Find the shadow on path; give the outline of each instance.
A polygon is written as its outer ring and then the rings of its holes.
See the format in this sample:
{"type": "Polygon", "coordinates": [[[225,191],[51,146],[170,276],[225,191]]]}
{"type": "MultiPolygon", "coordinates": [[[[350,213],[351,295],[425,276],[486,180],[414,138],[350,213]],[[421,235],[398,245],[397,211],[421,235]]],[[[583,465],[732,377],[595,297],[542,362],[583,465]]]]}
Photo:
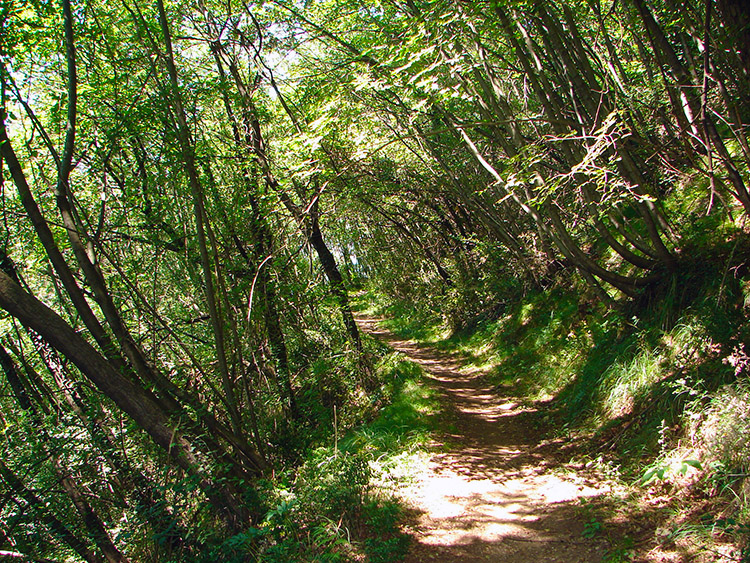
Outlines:
{"type": "Polygon", "coordinates": [[[441,444],[436,444],[428,468],[399,494],[414,511],[415,517],[410,533],[415,539],[406,561],[412,563],[427,561],[453,562],[462,561],[593,563],[601,561],[608,545],[602,540],[584,538],[584,517],[578,506],[580,499],[596,497],[610,491],[606,486],[590,482],[563,465],[565,445],[563,441],[541,441],[538,429],[539,414],[535,409],[522,406],[511,398],[499,396],[484,384],[480,373],[463,368],[460,359],[413,342],[401,340],[378,325],[379,319],[359,316],[356,320],[362,330],[387,343],[423,368],[441,393],[446,413],[441,444]]]}

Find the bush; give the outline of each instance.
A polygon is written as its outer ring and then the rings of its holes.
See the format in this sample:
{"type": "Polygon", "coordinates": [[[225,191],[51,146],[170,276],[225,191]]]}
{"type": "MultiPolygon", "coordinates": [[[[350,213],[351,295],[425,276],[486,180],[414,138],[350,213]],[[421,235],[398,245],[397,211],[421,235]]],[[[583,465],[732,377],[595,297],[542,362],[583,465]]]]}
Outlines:
{"type": "Polygon", "coordinates": [[[350,521],[361,506],[370,476],[369,467],[364,457],[357,453],[337,452],[327,448],[318,448],[299,470],[295,487],[299,504],[299,510],[305,512],[308,517],[322,516],[337,520],[350,521]]]}
{"type": "Polygon", "coordinates": [[[725,467],[738,474],[747,474],[750,469],[750,386],[743,382],[738,384],[724,386],[713,398],[703,420],[698,429],[697,434],[701,447],[708,461],[721,464],[725,467]]]}

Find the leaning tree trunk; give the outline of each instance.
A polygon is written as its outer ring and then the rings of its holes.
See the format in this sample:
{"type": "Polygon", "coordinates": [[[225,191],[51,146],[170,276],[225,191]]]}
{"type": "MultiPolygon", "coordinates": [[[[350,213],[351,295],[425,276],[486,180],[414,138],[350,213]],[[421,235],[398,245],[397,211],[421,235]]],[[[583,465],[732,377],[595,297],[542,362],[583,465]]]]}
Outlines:
{"type": "Polygon", "coordinates": [[[362,352],[362,344],[358,328],[354,319],[347,292],[346,285],[333,255],[325,242],[319,224],[317,200],[310,210],[311,217],[308,224],[309,228],[308,240],[315,250],[317,254],[326,277],[329,281],[333,293],[337,300],[348,335],[357,350],[362,352]]]}
{"type": "MultiPolygon", "coordinates": [[[[207,472],[198,449],[182,435],[170,421],[165,413],[149,394],[124,376],[58,315],[32,295],[24,291],[4,272],[0,272],[0,307],[19,320],[23,325],[37,333],[54,348],[73,363],[94,385],[151,436],[155,443],[168,453],[175,463],[190,475],[196,477],[202,490],[219,514],[231,529],[236,529],[246,521],[247,516],[241,504],[231,491],[213,481],[207,472]]],[[[262,467],[262,461],[258,460],[258,467],[262,467]]]]}
{"type": "Polygon", "coordinates": [[[159,19],[166,51],[162,56],[169,77],[171,88],[171,100],[174,106],[175,127],[193,201],[194,213],[206,299],[215,343],[217,362],[226,404],[236,433],[241,429],[240,417],[237,408],[237,401],[233,383],[230,379],[225,346],[225,333],[221,311],[217,302],[207,240],[206,229],[207,217],[204,206],[204,198],[200,178],[196,164],[196,156],[183,102],[177,71],[174,60],[171,34],[162,0],[157,0],[159,19]]]}
{"type": "MultiPolygon", "coordinates": [[[[281,396],[285,395],[288,402],[290,415],[294,420],[300,418],[296,397],[291,381],[291,374],[285,337],[278,308],[278,299],[272,280],[264,263],[271,254],[273,246],[271,232],[261,212],[258,201],[252,189],[251,174],[247,162],[242,157],[241,162],[243,177],[246,183],[248,201],[251,207],[250,230],[253,239],[252,243],[254,264],[257,269],[257,283],[263,297],[266,308],[264,318],[271,353],[276,363],[276,380],[281,396]]],[[[244,125],[245,129],[245,139],[240,130],[240,125],[231,104],[228,93],[228,82],[221,56],[226,54],[219,42],[212,44],[212,51],[217,65],[223,102],[232,131],[234,140],[238,148],[244,145],[255,151],[252,133],[253,129],[248,119],[250,110],[245,103],[245,96],[240,96],[243,101],[242,115],[246,117],[244,125]]],[[[236,85],[241,94],[246,90],[235,67],[234,62],[230,59],[229,65],[236,85]]],[[[247,262],[251,262],[244,252],[241,242],[237,239],[236,246],[247,262]]]]}
{"type": "Polygon", "coordinates": [[[80,538],[52,513],[46,503],[36,494],[24,484],[20,477],[15,474],[0,458],[0,476],[14,493],[24,500],[34,511],[42,523],[49,529],[51,533],[72,548],[86,563],[105,563],[103,559],[96,553],[80,538]]]}

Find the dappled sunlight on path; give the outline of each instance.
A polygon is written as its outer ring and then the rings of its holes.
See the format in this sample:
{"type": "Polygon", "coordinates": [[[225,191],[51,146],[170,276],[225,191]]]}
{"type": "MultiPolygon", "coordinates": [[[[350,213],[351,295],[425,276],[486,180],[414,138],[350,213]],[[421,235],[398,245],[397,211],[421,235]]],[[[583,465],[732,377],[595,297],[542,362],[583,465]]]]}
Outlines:
{"type": "Polygon", "coordinates": [[[378,326],[378,319],[359,317],[357,321],[362,329],[382,340],[423,367],[442,393],[446,419],[441,427],[443,444],[436,444],[429,463],[410,485],[404,487],[399,494],[416,513],[410,533],[415,540],[406,561],[467,561],[591,563],[601,561],[607,546],[604,542],[584,538],[584,517],[579,507],[581,499],[595,497],[608,492],[606,486],[590,482],[562,463],[564,441],[541,441],[536,410],[499,396],[483,382],[482,374],[464,369],[460,359],[412,342],[401,340],[378,326]]]}

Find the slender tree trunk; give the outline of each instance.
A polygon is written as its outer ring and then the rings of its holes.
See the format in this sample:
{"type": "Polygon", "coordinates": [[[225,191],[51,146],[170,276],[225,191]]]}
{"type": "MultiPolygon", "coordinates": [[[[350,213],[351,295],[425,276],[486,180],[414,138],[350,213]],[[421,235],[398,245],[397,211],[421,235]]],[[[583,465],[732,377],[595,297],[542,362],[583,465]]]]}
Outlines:
{"type": "Polygon", "coordinates": [[[83,495],[79,486],[70,474],[60,465],[58,460],[54,460],[55,468],[63,488],[79,513],[90,536],[103,554],[108,563],[129,563],[128,559],[122,554],[114,544],[104,524],[83,495]]]}
{"type": "MultiPolygon", "coordinates": [[[[235,237],[236,246],[249,264],[258,268],[257,279],[262,294],[264,298],[265,310],[264,320],[273,357],[276,362],[277,376],[281,396],[286,395],[291,417],[299,420],[300,415],[291,381],[287,347],[277,303],[277,295],[267,268],[263,267],[265,261],[271,254],[273,246],[271,232],[261,212],[260,207],[254,193],[251,180],[252,176],[244,157],[241,161],[242,171],[246,186],[246,194],[251,207],[250,228],[254,258],[254,263],[247,257],[240,241],[235,237]]],[[[217,66],[221,86],[223,103],[232,129],[234,139],[238,149],[244,144],[240,128],[228,96],[228,83],[221,57],[223,50],[220,44],[214,42],[212,49],[217,66]]],[[[253,147],[249,127],[245,140],[249,148],[253,147]]]]}
{"type": "Polygon", "coordinates": [[[194,146],[188,125],[173,54],[171,34],[165,11],[163,0],[157,0],[159,19],[166,51],[162,57],[169,76],[171,87],[171,99],[175,106],[173,114],[176,120],[176,131],[193,201],[195,219],[205,290],[205,295],[215,342],[218,366],[230,418],[237,431],[241,426],[234,386],[230,379],[226,355],[224,326],[220,309],[217,302],[206,235],[206,221],[207,217],[204,207],[204,197],[195,158],[194,146]]]}
{"type": "MultiPolygon", "coordinates": [[[[69,180],[72,167],[72,160],[75,142],[77,106],[77,79],[76,60],[69,0],[63,2],[65,14],[66,55],[68,72],[68,96],[66,133],[62,156],[59,161],[55,198],[72,250],[90,288],[125,356],[135,368],[142,381],[150,385],[159,387],[160,376],[149,364],[144,354],[135,343],[109,291],[104,277],[95,261],[90,255],[94,254],[93,240],[86,243],[87,235],[77,220],[72,206],[69,180]]],[[[179,410],[178,406],[167,397],[157,399],[164,402],[170,410],[179,410]]]]}
{"type": "Polygon", "coordinates": [[[41,522],[57,537],[69,546],[88,563],[105,563],[101,557],[90,549],[82,539],[78,537],[50,511],[45,502],[23,484],[22,480],[0,459],[0,476],[12,490],[30,506],[38,515],[41,522]]]}
{"type": "Polygon", "coordinates": [[[231,528],[241,525],[245,518],[240,504],[229,491],[212,482],[199,458],[198,450],[169,421],[166,415],[155,401],[139,387],[121,374],[59,316],[33,296],[25,292],[4,273],[0,271],[0,306],[30,329],[34,331],[77,366],[92,383],[149,434],[154,441],[184,470],[197,478],[202,489],[217,511],[231,528]]]}
{"type": "Polygon", "coordinates": [[[338,302],[347,334],[357,350],[362,353],[362,345],[358,328],[354,319],[348,297],[346,286],[335,259],[324,240],[319,226],[318,211],[318,205],[316,200],[310,211],[310,218],[307,226],[309,230],[308,239],[318,255],[323,270],[331,286],[332,291],[338,302]]]}

